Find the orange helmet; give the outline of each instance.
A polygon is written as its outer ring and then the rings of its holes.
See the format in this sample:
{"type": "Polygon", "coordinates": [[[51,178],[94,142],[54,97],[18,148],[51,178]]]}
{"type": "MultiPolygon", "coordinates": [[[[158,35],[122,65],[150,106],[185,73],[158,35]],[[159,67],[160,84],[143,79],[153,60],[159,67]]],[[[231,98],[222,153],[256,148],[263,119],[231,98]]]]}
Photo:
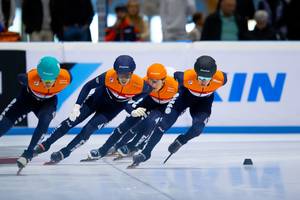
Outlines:
{"type": "Polygon", "coordinates": [[[148,67],[147,72],[147,78],[154,79],[154,80],[158,80],[165,79],[167,75],[167,71],[164,65],[157,63],[156,63],[152,64],[152,65],[148,67]]]}

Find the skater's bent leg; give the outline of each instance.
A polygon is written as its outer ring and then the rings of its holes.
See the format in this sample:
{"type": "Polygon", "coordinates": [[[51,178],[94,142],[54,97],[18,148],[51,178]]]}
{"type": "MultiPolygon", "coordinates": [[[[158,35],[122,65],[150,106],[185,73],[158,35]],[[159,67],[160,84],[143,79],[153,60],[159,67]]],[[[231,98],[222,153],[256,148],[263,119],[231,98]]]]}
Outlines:
{"type": "Polygon", "coordinates": [[[92,133],[93,133],[97,130],[102,128],[108,121],[106,117],[104,115],[100,114],[95,114],[89,121],[82,129],[80,133],[68,144],[65,148],[61,149],[61,151],[64,157],[65,158],[69,156],[71,152],[82,145],[88,140],[92,133]]]}
{"type": "Polygon", "coordinates": [[[19,122],[23,120],[26,116],[27,113],[30,112],[30,109],[27,101],[22,101],[18,98],[14,98],[7,106],[3,111],[0,116],[0,137],[4,135],[14,124],[19,122]]]}
{"type": "Polygon", "coordinates": [[[128,143],[128,147],[129,149],[133,149],[143,136],[147,137],[151,132],[154,128],[156,124],[161,116],[161,112],[157,110],[154,110],[150,112],[150,114],[144,119],[139,121],[135,126],[130,129],[122,139],[116,146],[116,148],[120,147],[128,143]],[[129,140],[133,139],[132,140],[132,141],[129,140]],[[130,141],[129,143],[127,142],[130,141]]]}
{"type": "Polygon", "coordinates": [[[24,151],[24,155],[27,159],[31,159],[33,155],[33,150],[40,140],[44,133],[45,134],[47,131],[50,123],[53,118],[54,114],[52,113],[45,113],[40,115],[39,114],[39,119],[38,124],[34,132],[29,145],[27,149],[27,150],[24,151]]]}
{"type": "Polygon", "coordinates": [[[11,120],[4,116],[3,118],[1,115],[0,122],[0,137],[4,135],[13,125],[13,122],[11,120]]]}
{"type": "Polygon", "coordinates": [[[178,141],[182,144],[181,145],[187,144],[186,143],[193,138],[198,136],[202,133],[205,126],[208,120],[209,116],[209,114],[203,112],[193,117],[192,125],[186,133],[186,134],[180,135],[177,137],[178,141]]]}
{"type": "Polygon", "coordinates": [[[158,143],[161,139],[163,135],[176,121],[179,116],[179,113],[175,110],[174,109],[171,113],[167,114],[164,115],[153,131],[146,145],[141,153],[145,156],[146,160],[147,160],[151,157],[151,153],[154,148],[158,143]]]}
{"type": "Polygon", "coordinates": [[[81,111],[80,115],[75,121],[71,121],[69,118],[66,119],[58,125],[51,134],[51,135],[46,141],[42,142],[42,144],[46,151],[50,148],[52,144],[56,142],[56,141],[67,133],[70,129],[74,127],[78,124],[84,120],[93,112],[87,105],[83,105],[81,109],[81,111]]]}
{"type": "Polygon", "coordinates": [[[51,135],[46,141],[42,142],[42,144],[46,151],[50,148],[52,144],[56,142],[59,138],[63,137],[69,130],[75,126],[77,125],[69,119],[66,119],[57,126],[51,134],[51,135]]]}
{"type": "Polygon", "coordinates": [[[127,133],[129,129],[137,123],[140,119],[141,118],[127,117],[113,132],[107,140],[99,149],[99,151],[102,156],[106,155],[110,148],[114,146],[122,137],[125,133],[127,133]]]}

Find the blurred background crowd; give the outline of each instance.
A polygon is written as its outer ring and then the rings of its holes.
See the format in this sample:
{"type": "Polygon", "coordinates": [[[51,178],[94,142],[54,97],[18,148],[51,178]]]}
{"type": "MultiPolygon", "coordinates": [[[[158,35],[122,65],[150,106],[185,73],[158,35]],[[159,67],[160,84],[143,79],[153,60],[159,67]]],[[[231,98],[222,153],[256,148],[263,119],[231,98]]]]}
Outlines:
{"type": "Polygon", "coordinates": [[[95,42],[102,41],[149,41],[153,42],[172,41],[196,41],[205,40],[216,41],[261,40],[300,40],[300,23],[296,20],[300,20],[300,0],[0,0],[0,41],[91,41],[95,42]]]}

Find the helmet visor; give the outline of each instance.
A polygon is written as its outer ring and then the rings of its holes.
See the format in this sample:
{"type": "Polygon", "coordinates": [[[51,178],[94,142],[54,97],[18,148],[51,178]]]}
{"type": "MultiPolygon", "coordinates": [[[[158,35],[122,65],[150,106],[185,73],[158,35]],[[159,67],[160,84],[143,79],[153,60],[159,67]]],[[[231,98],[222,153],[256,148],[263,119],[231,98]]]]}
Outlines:
{"type": "Polygon", "coordinates": [[[197,79],[200,81],[206,82],[211,80],[213,78],[209,77],[198,76],[197,79]]]}

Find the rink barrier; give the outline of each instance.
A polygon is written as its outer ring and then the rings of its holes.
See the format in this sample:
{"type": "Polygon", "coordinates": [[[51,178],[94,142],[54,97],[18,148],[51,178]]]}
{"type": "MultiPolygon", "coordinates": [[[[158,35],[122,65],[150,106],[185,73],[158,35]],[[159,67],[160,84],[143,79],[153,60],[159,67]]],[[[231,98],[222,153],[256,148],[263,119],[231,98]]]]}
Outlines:
{"type": "MultiPolygon", "coordinates": [[[[299,74],[300,64],[299,60],[300,50],[300,42],[200,42],[190,43],[84,43],[80,42],[54,43],[1,43],[0,50],[8,51],[13,50],[26,51],[26,70],[32,69],[38,62],[41,56],[47,55],[54,56],[61,62],[61,66],[69,70],[73,77],[72,82],[68,88],[58,94],[58,103],[56,115],[49,126],[57,127],[62,121],[66,119],[72,110],[81,89],[86,82],[111,68],[116,56],[124,54],[132,55],[135,59],[137,67],[135,71],[139,76],[144,76],[148,65],[155,62],[159,62],[169,67],[171,72],[175,70],[183,71],[193,67],[195,59],[201,55],[210,55],[215,58],[220,69],[228,74],[227,84],[216,92],[212,115],[206,131],[208,133],[300,133],[299,103],[300,99],[299,86],[299,74]]],[[[7,89],[6,85],[16,85],[17,80],[10,78],[6,72],[11,72],[11,65],[3,63],[0,62],[0,67],[10,69],[6,70],[0,69],[3,79],[0,75],[0,93],[7,89]],[[11,84],[5,82],[4,77],[8,77],[12,80],[11,84]]],[[[180,133],[185,132],[187,127],[191,125],[192,121],[189,113],[185,112],[176,122],[170,132],[180,133]]],[[[26,119],[27,125],[20,124],[17,126],[36,127],[39,119],[31,112],[26,119]]],[[[126,113],[122,112],[109,123],[109,127],[115,127],[126,118],[126,113]]],[[[15,95],[4,92],[1,96],[12,100],[15,95]]],[[[1,100],[0,105],[3,111],[8,103],[1,100]]],[[[104,129],[98,133],[110,133],[112,129],[104,129]]],[[[28,129],[23,132],[33,133],[28,129]]],[[[85,123],[77,125],[78,129],[85,123]]]]}
{"type": "MultiPolygon", "coordinates": [[[[283,133],[290,134],[300,134],[300,126],[209,126],[204,129],[204,133],[207,134],[241,134],[245,133],[252,134],[285,134],[283,133]]],[[[12,128],[8,133],[7,135],[29,135],[33,134],[34,128],[27,128],[15,127],[17,128],[12,128]]],[[[167,132],[167,134],[177,134],[184,133],[187,131],[189,127],[171,127],[167,132]]],[[[94,134],[110,134],[115,129],[113,128],[108,127],[106,128],[102,128],[101,130],[97,130],[94,134]]],[[[81,128],[74,128],[70,130],[68,134],[77,134],[80,132],[81,128]]],[[[49,133],[51,133],[54,128],[49,128],[49,133]]]]}

